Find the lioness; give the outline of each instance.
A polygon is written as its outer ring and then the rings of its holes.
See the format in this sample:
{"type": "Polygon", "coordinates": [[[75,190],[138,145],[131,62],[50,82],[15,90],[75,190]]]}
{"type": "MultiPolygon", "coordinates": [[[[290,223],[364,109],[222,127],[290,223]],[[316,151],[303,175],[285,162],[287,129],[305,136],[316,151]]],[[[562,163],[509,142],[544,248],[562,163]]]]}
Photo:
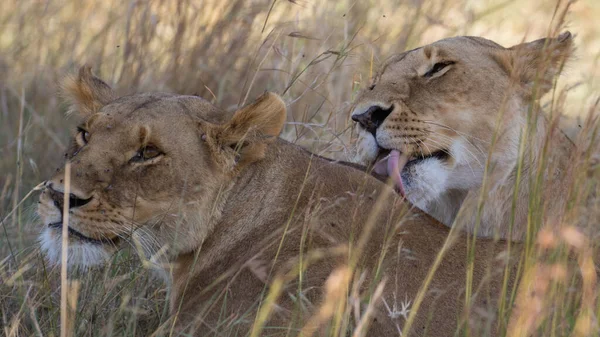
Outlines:
{"type": "MultiPolygon", "coordinates": [[[[66,159],[71,165],[69,206],[69,264],[88,266],[104,262],[122,242],[139,241],[149,256],[164,253],[169,263],[163,267],[170,276],[170,310],[176,330],[200,336],[247,335],[256,317],[268,317],[259,335],[280,336],[326,334],[332,315],[322,297],[336,301],[331,292],[354,298],[346,308],[335,301],[333,308],[353,318],[336,327],[351,330],[359,326],[363,336],[398,336],[419,290],[449,234],[449,229],[421,211],[410,209],[389,186],[360,170],[323,159],[278,138],[286,117],[285,103],[271,92],[238,111],[224,124],[218,110],[198,97],[159,93],[143,93],[118,98],[105,83],[85,68],[64,87],[82,121],[66,159]],[[270,287],[274,279],[285,281],[282,294],[262,303],[261,294],[279,289],[270,287]],[[268,316],[257,315],[261,303],[271,311],[268,316]]],[[[505,243],[477,239],[469,311],[464,309],[469,247],[466,236],[456,233],[430,284],[410,330],[410,336],[451,336],[459,329],[471,329],[473,335],[492,334],[497,330],[496,314],[504,272],[508,270],[508,296],[514,283],[514,260],[504,253],[505,243]]],[[[40,239],[51,263],[60,263],[62,214],[66,175],[62,170],[45,183],[45,189],[40,197],[39,213],[46,227],[40,239]]]]}
{"type": "MultiPolygon", "coordinates": [[[[552,88],[557,75],[574,48],[572,35],[567,31],[556,38],[543,39],[506,48],[484,38],[465,36],[445,39],[392,57],[384,64],[369,86],[359,94],[352,112],[352,119],[357,122],[359,132],[357,162],[373,166],[376,172],[390,176],[396,183],[397,189],[415,205],[448,226],[452,226],[462,205],[478,205],[487,166],[486,190],[478,234],[484,236],[497,235],[521,240],[526,233],[531,189],[540,188],[530,184],[539,167],[543,167],[541,189],[546,215],[553,219],[559,216],[566,198],[568,158],[573,148],[571,141],[558,130],[552,130],[545,115],[539,111],[538,99],[552,88]],[[515,209],[514,229],[510,226],[517,179],[519,187],[515,209]],[[521,174],[518,173],[520,150],[523,154],[521,174]],[[524,148],[520,149],[520,137],[525,141],[524,148]],[[545,145],[549,155],[542,155],[545,145]],[[546,141],[549,132],[551,141],[546,141]]],[[[476,231],[478,211],[472,206],[462,218],[468,231],[476,231]]]]}

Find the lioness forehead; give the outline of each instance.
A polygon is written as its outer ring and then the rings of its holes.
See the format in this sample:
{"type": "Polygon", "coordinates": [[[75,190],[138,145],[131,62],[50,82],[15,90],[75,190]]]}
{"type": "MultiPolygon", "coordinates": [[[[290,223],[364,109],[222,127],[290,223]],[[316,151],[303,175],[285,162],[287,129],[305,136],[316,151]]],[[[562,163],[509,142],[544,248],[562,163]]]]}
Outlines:
{"type": "Polygon", "coordinates": [[[406,69],[411,72],[416,70],[423,63],[445,59],[452,59],[455,61],[462,59],[471,61],[478,60],[492,60],[489,56],[488,52],[492,50],[505,49],[504,47],[490,40],[484,38],[471,36],[460,36],[443,39],[430,44],[395,55],[389,58],[382,67],[381,74],[385,74],[390,69],[398,70],[401,69],[406,69]]]}
{"type": "Polygon", "coordinates": [[[220,124],[228,120],[231,114],[220,109],[198,96],[180,95],[160,92],[158,93],[143,93],[125,96],[119,98],[111,102],[102,108],[99,112],[100,115],[110,116],[115,122],[130,121],[143,121],[158,120],[185,117],[189,117],[195,119],[199,118],[210,123],[220,124]]]}

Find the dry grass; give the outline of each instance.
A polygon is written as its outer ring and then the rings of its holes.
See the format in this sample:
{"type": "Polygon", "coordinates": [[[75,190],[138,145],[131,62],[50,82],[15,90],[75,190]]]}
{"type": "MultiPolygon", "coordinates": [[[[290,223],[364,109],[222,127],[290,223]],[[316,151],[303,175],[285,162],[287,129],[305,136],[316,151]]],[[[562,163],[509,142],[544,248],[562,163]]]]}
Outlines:
{"type": "MultiPolygon", "coordinates": [[[[387,55],[453,35],[482,35],[506,46],[546,35],[553,23],[555,3],[547,0],[513,1],[422,0],[406,1],[238,1],[64,1],[4,1],[0,7],[0,208],[0,331],[7,336],[56,336],[60,334],[60,271],[46,269],[34,242],[40,228],[34,216],[35,203],[28,193],[60,164],[73,124],[63,117],[65,107],[56,93],[58,79],[85,63],[93,66],[96,72],[122,93],[146,90],[198,94],[223,108],[232,109],[270,89],[283,95],[290,109],[284,137],[320,154],[345,159],[351,152],[351,123],[348,110],[353,97],[387,55]]],[[[536,248],[525,258],[523,289],[536,289],[532,294],[524,290],[515,296],[518,313],[506,332],[512,336],[584,336],[597,334],[600,310],[593,261],[596,237],[583,238],[568,226],[560,232],[541,232],[536,248]],[[579,266],[568,266],[564,259],[565,251],[578,258],[579,266]]],[[[557,86],[557,92],[568,90],[567,96],[555,95],[553,109],[559,106],[568,118],[563,124],[573,139],[577,139],[580,154],[571,195],[569,225],[597,227],[600,214],[600,155],[596,99],[600,88],[598,65],[600,58],[600,3],[594,0],[575,2],[567,18],[567,27],[577,35],[577,60],[571,63],[557,86]]],[[[79,281],[70,286],[77,308],[73,326],[76,336],[147,335],[167,319],[166,290],[146,273],[133,252],[123,250],[105,270],[79,275],[79,281]]],[[[322,316],[337,319],[345,300],[333,289],[327,293],[339,307],[321,307],[322,316]]],[[[328,282],[345,282],[345,270],[341,269],[328,282]]]]}

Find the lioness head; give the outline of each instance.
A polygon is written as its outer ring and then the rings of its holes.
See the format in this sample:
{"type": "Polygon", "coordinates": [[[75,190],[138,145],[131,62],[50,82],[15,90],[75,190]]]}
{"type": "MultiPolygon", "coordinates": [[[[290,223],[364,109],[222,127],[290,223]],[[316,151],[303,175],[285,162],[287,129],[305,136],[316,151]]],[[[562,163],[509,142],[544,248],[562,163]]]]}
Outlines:
{"type": "Polygon", "coordinates": [[[63,220],[64,196],[67,180],[70,192],[68,199],[69,264],[87,266],[105,262],[123,241],[135,244],[149,254],[155,254],[159,251],[172,255],[183,253],[198,247],[219,215],[220,202],[240,169],[260,159],[267,143],[280,133],[285,117],[285,105],[276,95],[267,93],[252,104],[235,113],[228,123],[218,124],[230,117],[199,97],[163,93],[139,94],[119,98],[105,82],[93,76],[89,68],[82,68],[79,75],[66,81],[64,88],[66,97],[72,102],[72,109],[81,120],[70,148],[64,156],[71,166],[71,174],[68,180],[62,168],[47,182],[41,195],[38,211],[45,227],[41,237],[42,248],[52,263],[60,262],[63,220]]]}
{"type": "Polygon", "coordinates": [[[477,37],[460,37],[450,38],[393,56],[384,64],[369,86],[357,97],[351,118],[357,122],[359,135],[357,161],[367,165],[374,165],[375,172],[391,176],[398,190],[413,203],[446,224],[451,225],[467,193],[481,186],[489,152],[491,167],[502,176],[508,176],[515,164],[518,152],[519,135],[526,122],[528,110],[534,101],[552,88],[556,76],[573,48],[572,37],[567,31],[556,38],[543,39],[506,48],[492,41],[477,37]],[[491,152],[492,137],[496,134],[498,138],[491,152]]]}

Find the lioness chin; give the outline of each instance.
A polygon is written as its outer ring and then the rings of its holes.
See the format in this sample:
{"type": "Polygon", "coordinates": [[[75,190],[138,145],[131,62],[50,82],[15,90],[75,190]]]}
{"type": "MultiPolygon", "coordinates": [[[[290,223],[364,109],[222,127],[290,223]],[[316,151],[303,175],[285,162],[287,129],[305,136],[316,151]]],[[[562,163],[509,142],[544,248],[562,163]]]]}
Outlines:
{"type": "Polygon", "coordinates": [[[555,38],[548,38],[505,48],[492,41],[477,37],[464,36],[445,39],[392,57],[384,63],[370,85],[356,98],[351,118],[356,121],[359,137],[356,161],[365,165],[372,165],[377,173],[387,175],[395,181],[397,190],[415,205],[448,226],[457,224],[478,235],[522,239],[526,233],[530,209],[531,191],[537,190],[546,217],[558,222],[567,197],[569,159],[574,146],[562,132],[551,125],[539,106],[538,99],[553,88],[557,76],[574,49],[572,35],[567,32],[555,38]],[[482,199],[484,203],[479,213],[478,208],[482,199]],[[514,211],[514,225],[510,224],[514,211]],[[456,219],[462,207],[464,212],[456,219]]]}
{"type": "Polygon", "coordinates": [[[118,97],[86,68],[64,86],[82,120],[66,158],[71,166],[68,224],[61,223],[66,176],[62,170],[46,183],[40,198],[39,213],[46,227],[40,240],[51,262],[60,262],[61,226],[69,226],[69,264],[86,266],[103,263],[122,242],[140,242],[149,257],[161,253],[166,259],[165,272],[170,275],[170,312],[173,318],[164,328],[199,336],[246,335],[251,329],[268,336],[325,335],[341,328],[351,333],[360,325],[363,336],[398,336],[412,310],[416,314],[409,336],[452,336],[458,330],[470,329],[471,335],[496,335],[498,300],[511,294],[514,282],[514,259],[504,253],[505,243],[477,239],[469,311],[464,308],[469,248],[465,234],[455,233],[418,309],[412,306],[440,249],[445,245],[450,229],[402,201],[392,188],[355,168],[326,160],[278,138],[285,120],[286,108],[280,97],[268,93],[228,118],[198,97],[158,93],[118,97]],[[504,270],[509,271],[507,292],[501,293],[504,270]],[[343,322],[336,319],[342,312],[351,312],[343,322]],[[260,307],[270,315],[256,315],[260,307]]]}

